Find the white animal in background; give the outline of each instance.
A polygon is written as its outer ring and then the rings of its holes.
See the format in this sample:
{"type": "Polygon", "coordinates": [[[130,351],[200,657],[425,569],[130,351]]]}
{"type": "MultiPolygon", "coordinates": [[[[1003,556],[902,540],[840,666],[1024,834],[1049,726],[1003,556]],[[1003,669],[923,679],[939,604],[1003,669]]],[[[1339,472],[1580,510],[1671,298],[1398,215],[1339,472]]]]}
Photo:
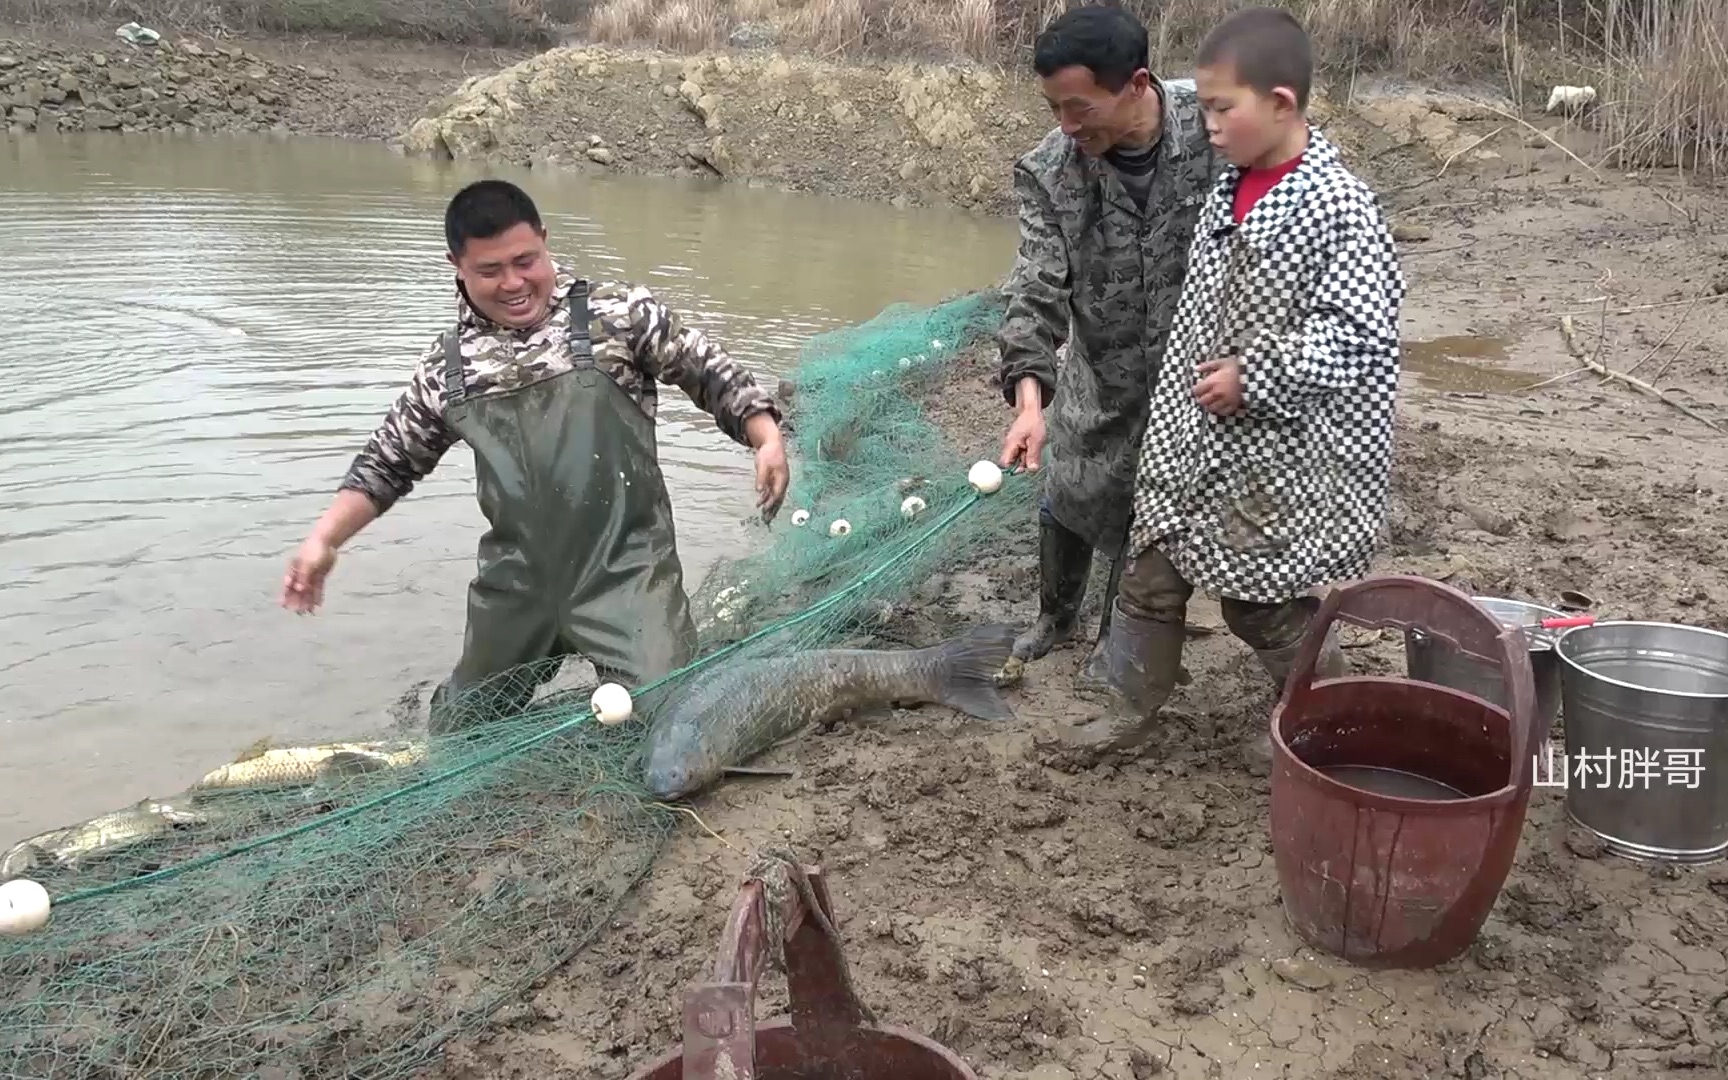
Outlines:
{"type": "Polygon", "coordinates": [[[1552,91],[1545,111],[1550,114],[1563,110],[1573,113],[1580,112],[1595,104],[1597,97],[1596,88],[1589,86],[1555,86],[1552,91]]]}

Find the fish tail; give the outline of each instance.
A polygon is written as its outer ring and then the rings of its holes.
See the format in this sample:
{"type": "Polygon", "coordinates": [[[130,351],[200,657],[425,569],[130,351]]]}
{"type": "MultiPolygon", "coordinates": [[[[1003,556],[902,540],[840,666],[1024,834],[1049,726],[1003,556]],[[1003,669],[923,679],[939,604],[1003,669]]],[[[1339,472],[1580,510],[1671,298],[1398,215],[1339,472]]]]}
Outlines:
{"type": "Polygon", "coordinates": [[[1012,709],[998,691],[995,678],[1010,655],[1016,632],[1012,626],[991,624],[972,629],[964,635],[937,646],[936,701],[978,719],[1007,722],[1016,718],[1012,709]]]}

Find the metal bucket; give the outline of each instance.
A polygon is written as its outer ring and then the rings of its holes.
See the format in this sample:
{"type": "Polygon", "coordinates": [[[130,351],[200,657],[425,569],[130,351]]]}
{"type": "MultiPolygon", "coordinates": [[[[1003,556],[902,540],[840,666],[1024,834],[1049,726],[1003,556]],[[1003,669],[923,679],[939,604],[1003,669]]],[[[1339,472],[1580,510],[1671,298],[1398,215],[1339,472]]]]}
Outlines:
{"type": "Polygon", "coordinates": [[[1568,816],[1601,838],[1612,853],[1636,860],[1694,863],[1712,862],[1728,856],[1728,634],[1690,626],[1645,622],[1605,622],[1564,632],[1555,649],[1560,664],[1566,740],[1565,775],[1550,782],[1565,785],[1568,816]]]}
{"type": "MultiPolygon", "coordinates": [[[[1559,633],[1542,629],[1541,620],[1566,617],[1560,610],[1521,601],[1489,597],[1472,597],[1473,601],[1503,625],[1522,627],[1529,645],[1529,658],[1534,681],[1536,706],[1535,729],[1541,739],[1546,737],[1557,717],[1561,704],[1560,670],[1553,648],[1559,633]]],[[[1433,640],[1416,628],[1405,634],[1406,670],[1409,678],[1461,690],[1509,710],[1501,672],[1433,640]]]]}

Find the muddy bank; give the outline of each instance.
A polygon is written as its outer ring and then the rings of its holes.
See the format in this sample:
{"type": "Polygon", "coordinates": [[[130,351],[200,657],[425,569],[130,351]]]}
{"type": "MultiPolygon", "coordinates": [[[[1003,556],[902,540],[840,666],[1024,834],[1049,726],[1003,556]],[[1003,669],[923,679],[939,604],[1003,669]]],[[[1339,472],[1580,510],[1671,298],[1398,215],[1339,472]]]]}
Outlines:
{"type": "MultiPolygon", "coordinates": [[[[164,28],[161,44],[139,49],[94,28],[43,37],[0,27],[0,126],[11,132],[261,132],[345,136],[391,141],[411,154],[601,172],[706,177],[773,188],[916,205],[947,205],[989,214],[1011,214],[1010,167],[1051,125],[1048,109],[1027,72],[966,64],[834,62],[762,50],[678,54],[592,45],[563,46],[532,55],[501,49],[469,52],[434,46],[277,36],[210,40],[164,28]]],[[[1406,169],[1494,160],[1501,137],[1476,142],[1508,102],[1361,83],[1348,107],[1319,98],[1315,117],[1373,179],[1397,179],[1406,169]]]]}
{"type": "Polygon", "coordinates": [[[923,204],[947,202],[991,212],[1007,211],[1005,163],[1045,130],[1023,88],[998,73],[976,68],[833,64],[772,54],[709,54],[692,57],[594,47],[554,49],[510,68],[463,84],[443,109],[413,125],[403,140],[409,152],[461,158],[498,157],[543,166],[714,176],[796,190],[923,204]]]}
{"type": "Polygon", "coordinates": [[[238,47],[206,48],[189,41],[177,47],[123,51],[111,58],[108,53],[34,52],[28,62],[19,56],[19,43],[0,42],[0,89],[9,93],[8,122],[19,131],[249,130],[261,131],[283,126],[289,96],[305,97],[335,78],[328,69],[298,65],[286,68],[272,65],[238,47]]]}
{"type": "MultiPolygon", "coordinates": [[[[759,845],[787,842],[831,871],[845,945],[862,995],[886,1020],[924,1032],[962,1053],[986,1079],[1041,1080],[1272,1077],[1398,1080],[1718,1075],[1727,1064],[1728,870],[1645,868],[1615,860],[1565,824],[1558,790],[1537,790],[1516,868],[1486,929],[1468,956],[1433,973],[1367,973],[1305,949],[1284,924],[1267,829],[1267,787],[1240,752],[1267,718],[1273,691],[1207,602],[1191,611],[1190,685],[1177,692],[1158,739],[1140,757],[1087,767],[1039,746],[1044,726],[1080,710],[1066,687],[1085,649],[1071,646],[1032,666],[1013,727],[997,730],[933,709],[861,721],[809,736],[763,763],[797,770],[795,779],[732,783],[694,806],[719,840],[692,824],[679,835],[615,932],[549,982],[507,1026],[449,1048],[442,1077],[620,1077],[678,1038],[679,988],[706,975],[736,880],[759,845]]],[[[1728,597],[1720,495],[1692,477],[1726,463],[1717,448],[1706,465],[1679,441],[1621,453],[1657,416],[1591,431],[1585,447],[1569,415],[1526,424],[1517,403],[1434,398],[1411,409],[1402,428],[1393,534],[1380,566],[1433,574],[1461,587],[1552,602],[1560,587],[1590,592],[1605,610],[1723,625],[1728,597]]],[[[1029,549],[960,570],[939,584],[940,600],[899,633],[928,641],[982,619],[1029,619],[1035,566],[1029,549]]],[[[999,422],[983,356],[966,376],[978,433],[999,422]]],[[[1357,671],[1391,671],[1399,655],[1393,642],[1348,637],[1357,671]]],[[[758,1008],[764,1018],[784,1007],[778,983],[758,1008]]],[[[1570,414],[1587,391],[1552,410],[1570,414]]]]}
{"type": "Polygon", "coordinates": [[[137,48],[99,30],[64,31],[50,37],[22,28],[0,26],[0,130],[16,135],[32,132],[249,132],[390,139],[471,71],[518,59],[522,54],[496,50],[463,51],[391,42],[350,42],[282,36],[253,39],[181,37],[164,29],[160,44],[137,48]]]}
{"type": "MultiPolygon", "coordinates": [[[[137,49],[96,28],[44,36],[0,27],[0,108],[8,131],[239,131],[348,136],[391,141],[410,154],[600,172],[708,177],[760,186],[913,205],[947,205],[989,214],[1011,214],[1010,167],[1052,124],[1030,72],[964,63],[834,62],[757,48],[688,55],[578,43],[535,53],[284,36],[210,40],[164,28],[160,45],[137,49]]],[[[1423,175],[1469,167],[1496,178],[1573,167],[1567,151],[1590,144],[1593,118],[1529,116],[1492,86],[1433,89],[1362,79],[1350,83],[1346,98],[1317,95],[1313,116],[1369,180],[1392,196],[1423,175]]]]}
{"type": "MultiPolygon", "coordinates": [[[[573,46],[550,50],[498,72],[466,81],[436,111],[414,123],[402,140],[409,153],[461,159],[502,159],[542,167],[708,176],[792,190],[892,201],[900,205],[951,205],[992,214],[1012,213],[1011,164],[1051,128],[1050,113],[1027,72],[951,64],[841,64],[763,51],[708,53],[690,56],[596,46],[573,46]]],[[[1462,96],[1390,87],[1345,107],[1321,97],[1315,117],[1346,149],[1360,154],[1374,173],[1389,174],[1401,158],[1488,160],[1495,152],[1460,125],[1489,118],[1511,103],[1486,106],[1462,96]]]]}

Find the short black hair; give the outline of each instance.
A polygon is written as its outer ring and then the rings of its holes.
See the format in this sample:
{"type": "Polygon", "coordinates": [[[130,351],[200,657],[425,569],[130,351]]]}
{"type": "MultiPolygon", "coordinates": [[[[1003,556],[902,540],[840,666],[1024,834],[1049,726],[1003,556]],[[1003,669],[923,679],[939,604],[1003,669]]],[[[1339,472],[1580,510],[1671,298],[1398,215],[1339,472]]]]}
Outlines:
{"type": "Polygon", "coordinates": [[[1281,86],[1295,93],[1298,109],[1307,110],[1313,78],[1312,46],[1309,36],[1299,21],[1286,10],[1270,7],[1254,7],[1237,11],[1224,19],[1204,39],[1197,54],[1196,65],[1204,67],[1225,63],[1233,66],[1237,81],[1267,96],[1281,86]]]}
{"type": "Polygon", "coordinates": [[[1112,92],[1120,91],[1139,69],[1149,69],[1149,47],[1147,29],[1133,14],[1121,7],[1104,4],[1093,4],[1070,9],[1050,22],[1037,38],[1034,46],[1033,67],[1040,77],[1047,78],[1062,69],[1077,65],[1088,67],[1098,85],[1112,92]]]}
{"type": "Polygon", "coordinates": [[[454,194],[447,207],[445,217],[445,234],[450,254],[460,256],[469,240],[494,237],[519,224],[527,223],[538,232],[543,228],[541,218],[533,201],[528,194],[515,184],[500,179],[487,179],[471,183],[454,194]]]}

